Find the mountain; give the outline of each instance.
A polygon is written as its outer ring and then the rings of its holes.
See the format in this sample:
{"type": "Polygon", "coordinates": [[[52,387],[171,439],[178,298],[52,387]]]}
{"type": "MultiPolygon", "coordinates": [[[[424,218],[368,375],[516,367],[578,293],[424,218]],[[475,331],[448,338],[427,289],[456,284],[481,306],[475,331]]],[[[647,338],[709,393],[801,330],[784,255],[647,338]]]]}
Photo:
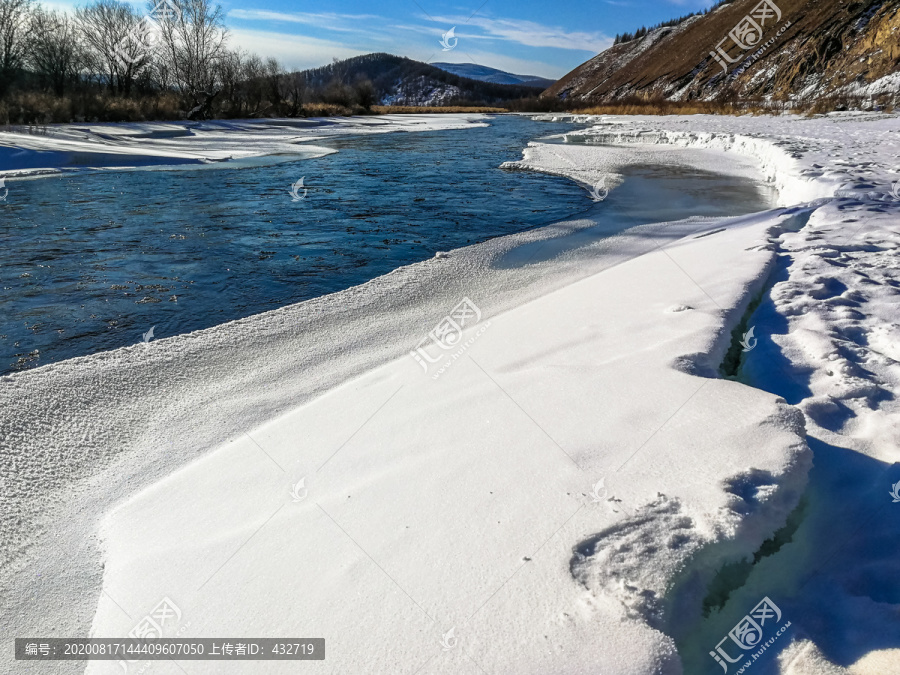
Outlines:
{"type": "Polygon", "coordinates": [[[435,66],[446,71],[466,78],[499,84],[519,84],[537,87],[544,89],[554,84],[555,80],[529,75],[518,75],[486,66],[470,63],[457,63],[431,62],[435,66]]]}
{"type": "Polygon", "coordinates": [[[383,105],[420,105],[431,106],[469,104],[496,104],[511,100],[538,96],[545,87],[486,82],[457,75],[428,64],[403,57],[382,53],[375,53],[335,62],[327,66],[302,72],[308,89],[323,91],[327,98],[329,90],[335,90],[339,96],[342,89],[357,86],[362,82],[371,81],[375,100],[383,105]]]}
{"type": "Polygon", "coordinates": [[[781,100],[786,98],[815,100],[827,97],[862,96],[897,102],[900,82],[900,0],[737,0],[719,5],[706,13],[685,18],[677,24],[653,28],[640,37],[616,44],[563,77],[544,94],[593,104],[630,97],[663,98],[670,100],[721,99],[781,100]]]}

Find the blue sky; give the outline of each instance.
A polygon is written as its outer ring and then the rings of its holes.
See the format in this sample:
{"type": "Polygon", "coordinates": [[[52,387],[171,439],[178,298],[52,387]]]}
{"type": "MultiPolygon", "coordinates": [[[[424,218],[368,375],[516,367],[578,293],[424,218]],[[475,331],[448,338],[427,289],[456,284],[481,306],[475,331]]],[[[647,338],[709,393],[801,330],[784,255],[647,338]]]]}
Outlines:
{"type": "MultiPolygon", "coordinates": [[[[292,70],[326,65],[335,57],[342,58],[373,52],[387,52],[423,61],[473,62],[520,74],[536,75],[556,79],[611,45],[615,34],[650,25],[709,6],[714,0],[472,0],[332,0],[322,3],[288,0],[219,0],[227,13],[227,23],[232,34],[231,45],[266,56],[275,56],[292,70]],[[450,29],[455,27],[456,48],[443,52],[440,37],[450,29]]],[[[84,0],[46,0],[44,5],[70,8],[84,0]]],[[[142,9],[147,7],[142,0],[131,3],[142,9]]]]}
{"type": "Polygon", "coordinates": [[[614,34],[632,30],[709,6],[711,0],[569,0],[562,2],[527,0],[473,0],[469,2],[453,0],[337,0],[321,4],[284,0],[228,0],[224,2],[235,43],[260,54],[276,56],[292,68],[313,67],[329,63],[333,57],[342,58],[381,50],[423,61],[473,62],[513,72],[557,78],[612,44],[614,34]],[[456,48],[443,52],[441,36],[455,26],[456,48]]]}

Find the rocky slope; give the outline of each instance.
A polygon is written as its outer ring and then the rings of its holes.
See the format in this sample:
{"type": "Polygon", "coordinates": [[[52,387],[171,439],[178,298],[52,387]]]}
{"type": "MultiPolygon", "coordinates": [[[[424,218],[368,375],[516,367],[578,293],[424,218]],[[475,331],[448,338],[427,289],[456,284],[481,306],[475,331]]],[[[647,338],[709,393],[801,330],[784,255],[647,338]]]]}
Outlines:
{"type": "Polygon", "coordinates": [[[634,96],[678,100],[733,98],[761,100],[808,99],[848,96],[897,101],[900,90],[900,0],[735,0],[703,15],[692,16],[678,25],[654,29],[644,37],[615,45],[572,71],[545,91],[545,95],[591,103],[616,100],[634,96]]]}

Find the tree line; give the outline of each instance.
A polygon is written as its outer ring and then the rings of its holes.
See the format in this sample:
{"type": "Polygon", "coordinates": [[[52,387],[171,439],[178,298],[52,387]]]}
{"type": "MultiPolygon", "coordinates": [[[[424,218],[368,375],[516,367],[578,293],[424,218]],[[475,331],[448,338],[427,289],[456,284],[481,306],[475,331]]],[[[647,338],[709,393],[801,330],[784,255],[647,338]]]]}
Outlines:
{"type": "MultiPolygon", "coordinates": [[[[221,6],[209,0],[150,0],[143,12],[116,0],[96,0],[77,7],[73,14],[45,8],[34,0],[0,0],[0,124],[24,124],[79,120],[112,120],[274,116],[302,115],[304,104],[321,99],[319,91],[308,91],[303,73],[289,73],[275,58],[263,58],[229,46],[229,33],[224,23],[225,14],[221,6]]],[[[353,106],[358,99],[371,106],[371,93],[364,83],[354,83],[348,102],[353,106]]]]}
{"type": "Polygon", "coordinates": [[[617,33],[614,40],[614,45],[629,42],[646,36],[649,32],[658,28],[676,26],[694,16],[704,15],[715,10],[724,5],[730,4],[736,0],[718,0],[712,6],[707,9],[689,13],[685,15],[658,23],[648,28],[643,26],[633,32],[617,33]]]}

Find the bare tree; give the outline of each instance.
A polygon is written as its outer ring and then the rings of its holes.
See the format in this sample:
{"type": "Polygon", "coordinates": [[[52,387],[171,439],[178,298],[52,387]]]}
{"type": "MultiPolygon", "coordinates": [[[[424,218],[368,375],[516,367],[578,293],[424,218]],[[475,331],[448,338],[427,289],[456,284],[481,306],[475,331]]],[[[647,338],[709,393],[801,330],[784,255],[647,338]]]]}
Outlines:
{"type": "Polygon", "coordinates": [[[220,89],[222,98],[228,103],[231,112],[235,112],[238,108],[238,88],[240,77],[241,57],[241,50],[227,50],[217,62],[216,66],[215,79],[220,89]]]}
{"type": "Polygon", "coordinates": [[[172,89],[174,83],[171,65],[163,52],[155,54],[156,58],[152,59],[148,73],[150,79],[154,82],[161,92],[166,92],[172,89]]]}
{"type": "Polygon", "coordinates": [[[294,72],[285,76],[282,81],[283,98],[287,99],[290,106],[288,115],[295,118],[302,110],[305,87],[305,76],[298,72],[294,72]]]}
{"type": "Polygon", "coordinates": [[[280,108],[283,97],[283,92],[282,83],[285,77],[285,71],[277,60],[271,57],[266,60],[264,68],[267,87],[267,98],[274,107],[280,108]]]}
{"type": "Polygon", "coordinates": [[[242,59],[240,74],[242,95],[247,104],[247,115],[251,117],[258,115],[261,111],[263,101],[265,97],[265,77],[266,73],[265,66],[261,58],[255,54],[248,54],[242,59]]]}
{"type": "Polygon", "coordinates": [[[340,84],[346,84],[345,79],[346,81],[350,66],[349,60],[342,60],[337,57],[332,57],[332,64],[331,68],[333,75],[333,79],[337,81],[340,84]]]}
{"type": "Polygon", "coordinates": [[[31,20],[32,8],[32,0],[0,0],[0,97],[7,92],[10,85],[21,69],[27,54],[27,48],[26,31],[31,20]]]}
{"type": "Polygon", "coordinates": [[[354,88],[357,102],[360,105],[367,111],[371,110],[372,106],[378,102],[378,98],[376,88],[370,79],[363,76],[359,76],[354,84],[354,88]]]}
{"type": "Polygon", "coordinates": [[[224,11],[220,5],[215,5],[209,0],[169,0],[179,11],[160,19],[164,57],[171,66],[173,78],[183,95],[194,108],[191,112],[194,116],[204,116],[209,110],[212,100],[218,93],[217,86],[218,62],[226,56],[227,30],[224,25],[224,11]]]}
{"type": "Polygon", "coordinates": [[[76,22],[86,49],[86,58],[89,67],[104,79],[110,91],[130,95],[133,82],[142,71],[150,66],[152,53],[148,47],[147,32],[148,27],[147,20],[129,5],[112,0],[97,0],[92,4],[76,9],[76,22]]]}
{"type": "Polygon", "coordinates": [[[47,11],[39,7],[34,12],[29,39],[29,62],[32,67],[51,87],[56,95],[61,96],[64,92],[67,85],[76,80],[83,62],[83,52],[76,27],[73,20],[66,14],[55,11],[47,11]]]}

